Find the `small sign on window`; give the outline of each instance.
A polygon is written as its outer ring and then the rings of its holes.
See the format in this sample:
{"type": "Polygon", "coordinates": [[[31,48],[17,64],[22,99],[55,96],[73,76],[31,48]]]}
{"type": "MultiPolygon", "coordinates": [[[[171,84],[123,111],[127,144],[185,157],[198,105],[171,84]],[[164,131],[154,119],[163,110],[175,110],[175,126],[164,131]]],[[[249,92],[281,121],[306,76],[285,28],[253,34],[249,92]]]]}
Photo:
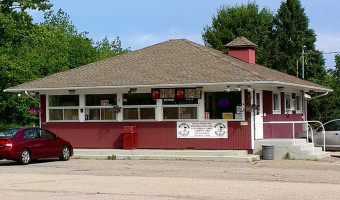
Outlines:
{"type": "Polygon", "coordinates": [[[109,104],[109,100],[101,100],[101,106],[108,106],[109,104]]]}

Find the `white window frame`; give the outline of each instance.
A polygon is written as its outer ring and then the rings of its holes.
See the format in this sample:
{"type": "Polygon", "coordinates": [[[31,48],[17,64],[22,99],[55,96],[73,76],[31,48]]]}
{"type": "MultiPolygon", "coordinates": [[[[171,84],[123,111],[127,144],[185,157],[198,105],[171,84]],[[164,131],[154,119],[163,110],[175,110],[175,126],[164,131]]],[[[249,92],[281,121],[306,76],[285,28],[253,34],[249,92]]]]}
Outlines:
{"type": "Polygon", "coordinates": [[[288,114],[293,114],[293,111],[296,111],[296,96],[298,95],[295,95],[295,99],[293,99],[293,94],[291,93],[285,93],[285,113],[288,114]],[[287,97],[289,94],[289,98],[290,108],[287,108],[287,97]]]}
{"type": "MultiPolygon", "coordinates": [[[[164,103],[162,107],[163,115],[163,121],[197,121],[199,118],[199,105],[197,104],[176,104],[164,105],[164,103]],[[192,107],[196,108],[196,118],[194,119],[179,119],[181,118],[175,119],[165,119],[164,116],[164,108],[168,108],[170,107],[174,108],[175,107],[179,109],[182,107],[188,107],[192,108],[192,107]]],[[[177,117],[180,117],[180,113],[179,111],[179,116],[177,117]]]]}
{"type": "MultiPolygon", "coordinates": [[[[242,109],[243,109],[242,113],[237,113],[235,114],[240,114],[242,115],[241,119],[204,119],[204,121],[210,121],[214,123],[217,122],[234,121],[245,121],[245,112],[246,114],[245,107],[245,91],[243,90],[239,91],[241,92],[241,101],[242,109]]],[[[203,114],[204,116],[205,108],[205,98],[204,101],[202,103],[204,108],[203,109],[203,114]]],[[[222,91],[217,91],[213,90],[215,91],[204,91],[208,93],[213,92],[220,92],[222,91]]],[[[202,96],[204,97],[205,94],[203,92],[202,96]]]]}
{"type": "MultiPolygon", "coordinates": [[[[87,93],[89,94],[84,94],[83,100],[84,104],[84,122],[113,122],[118,121],[118,115],[119,114],[115,113],[116,117],[116,119],[104,120],[101,119],[101,115],[102,109],[112,109],[114,105],[98,106],[86,106],[86,96],[89,95],[108,95],[105,93],[87,93]],[[86,121],[86,113],[87,109],[100,109],[100,111],[99,115],[100,119],[93,120],[87,119],[86,121]]],[[[118,94],[114,93],[108,93],[113,95],[116,94],[116,100],[118,103],[118,94]]]]}
{"type": "Polygon", "coordinates": [[[281,94],[276,92],[273,92],[272,97],[272,106],[273,114],[281,114],[281,94]],[[275,102],[274,102],[275,100],[274,95],[278,95],[278,110],[275,110],[275,102]]]}
{"type": "Polygon", "coordinates": [[[295,98],[295,104],[296,114],[302,114],[302,95],[296,95],[295,98]],[[298,101],[300,104],[300,108],[298,111],[298,101]],[[298,98],[299,96],[300,100],[298,100],[298,98]]]}
{"type": "MultiPolygon", "coordinates": [[[[80,102],[78,103],[79,105],[77,106],[55,106],[51,107],[49,101],[50,96],[66,96],[66,94],[61,94],[59,95],[46,95],[46,111],[47,109],[46,116],[47,122],[79,122],[80,120],[80,111],[79,113],[80,107],[80,102]],[[71,109],[78,110],[78,119],[76,120],[65,120],[64,118],[65,110],[73,110],[71,109]],[[63,119],[61,120],[50,120],[50,110],[62,110],[63,112],[63,119]]],[[[78,95],[79,99],[79,102],[80,100],[80,95],[78,95]]]]}
{"type": "MultiPolygon", "coordinates": [[[[156,104],[152,105],[124,105],[124,102],[122,102],[122,109],[121,113],[122,121],[126,122],[131,121],[157,121],[158,119],[158,113],[157,108],[158,110],[157,102],[156,100],[156,104]],[[142,108],[154,108],[155,112],[155,118],[153,119],[140,119],[141,115],[140,110],[142,108]],[[137,108],[138,110],[138,119],[124,119],[124,108],[137,108]]],[[[124,96],[125,93],[122,94],[122,100],[124,96]]]]}
{"type": "Polygon", "coordinates": [[[103,120],[101,119],[101,115],[102,109],[112,109],[114,105],[110,106],[84,106],[85,117],[86,115],[86,110],[89,109],[100,109],[100,114],[99,112],[100,119],[92,120],[88,119],[86,120],[85,118],[85,122],[102,122],[113,121],[117,121],[117,113],[115,113],[116,117],[116,119],[107,120],[103,120]]]}
{"type": "Polygon", "coordinates": [[[123,105],[122,112],[123,117],[123,121],[156,121],[158,117],[157,116],[157,104],[155,105],[123,105]],[[153,119],[143,119],[139,118],[141,117],[140,109],[143,108],[154,108],[155,112],[155,118],[153,119]],[[124,119],[124,109],[126,109],[127,108],[137,108],[138,110],[138,119],[124,119]]]}

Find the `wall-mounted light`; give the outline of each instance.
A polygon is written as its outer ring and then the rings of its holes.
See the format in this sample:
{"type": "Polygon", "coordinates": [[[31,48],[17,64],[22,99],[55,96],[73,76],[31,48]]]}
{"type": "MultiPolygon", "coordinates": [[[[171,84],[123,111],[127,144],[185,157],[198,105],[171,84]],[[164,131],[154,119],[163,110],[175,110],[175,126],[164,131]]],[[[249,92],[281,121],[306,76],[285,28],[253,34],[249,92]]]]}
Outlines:
{"type": "Polygon", "coordinates": [[[280,86],[278,86],[277,89],[279,91],[283,91],[284,89],[284,87],[280,86]]]}
{"type": "Polygon", "coordinates": [[[226,86],[228,87],[224,89],[224,92],[230,92],[230,86],[226,86]]]}
{"type": "Polygon", "coordinates": [[[135,93],[137,90],[137,88],[129,88],[131,89],[127,92],[130,93],[135,93]]]}
{"type": "Polygon", "coordinates": [[[249,92],[253,92],[255,90],[252,88],[250,87],[252,86],[248,86],[247,91],[249,92]]]}
{"type": "Polygon", "coordinates": [[[69,94],[75,94],[76,90],[68,90],[69,94]]]}
{"type": "Polygon", "coordinates": [[[240,86],[238,86],[233,90],[240,92],[241,90],[240,86]]]}
{"type": "Polygon", "coordinates": [[[81,107],[80,112],[83,113],[84,111],[83,107],[82,109],[81,107]]]}

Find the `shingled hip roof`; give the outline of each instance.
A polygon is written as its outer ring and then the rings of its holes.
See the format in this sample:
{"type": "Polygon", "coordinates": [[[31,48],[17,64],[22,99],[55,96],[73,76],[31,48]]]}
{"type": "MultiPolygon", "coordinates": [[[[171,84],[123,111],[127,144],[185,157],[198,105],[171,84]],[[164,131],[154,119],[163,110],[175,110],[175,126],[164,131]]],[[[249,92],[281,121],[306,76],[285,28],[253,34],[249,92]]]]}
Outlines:
{"type": "Polygon", "coordinates": [[[178,85],[185,86],[195,85],[234,84],[285,84],[312,89],[316,91],[324,92],[332,90],[317,84],[304,80],[295,77],[260,65],[252,65],[232,57],[224,53],[211,48],[194,43],[185,39],[177,39],[164,42],[138,50],[89,64],[76,68],[55,74],[36,80],[12,87],[5,90],[7,92],[36,91],[63,89],[110,88],[137,87],[162,87],[178,85]]]}

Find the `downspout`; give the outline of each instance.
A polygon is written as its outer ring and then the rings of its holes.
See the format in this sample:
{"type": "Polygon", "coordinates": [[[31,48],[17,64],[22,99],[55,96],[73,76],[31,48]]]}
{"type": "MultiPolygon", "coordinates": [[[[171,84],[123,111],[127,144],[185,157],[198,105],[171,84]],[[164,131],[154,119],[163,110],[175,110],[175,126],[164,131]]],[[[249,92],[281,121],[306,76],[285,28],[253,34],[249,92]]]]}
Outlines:
{"type": "MultiPolygon", "coordinates": [[[[40,109],[41,106],[40,101],[36,99],[27,92],[27,90],[25,90],[25,94],[31,99],[35,102],[38,103],[40,109]]],[[[39,126],[41,129],[41,114],[39,111],[39,126]]]]}
{"type": "Polygon", "coordinates": [[[325,96],[330,92],[328,90],[327,92],[317,96],[311,97],[311,98],[306,101],[308,101],[319,98],[325,96]]]}

